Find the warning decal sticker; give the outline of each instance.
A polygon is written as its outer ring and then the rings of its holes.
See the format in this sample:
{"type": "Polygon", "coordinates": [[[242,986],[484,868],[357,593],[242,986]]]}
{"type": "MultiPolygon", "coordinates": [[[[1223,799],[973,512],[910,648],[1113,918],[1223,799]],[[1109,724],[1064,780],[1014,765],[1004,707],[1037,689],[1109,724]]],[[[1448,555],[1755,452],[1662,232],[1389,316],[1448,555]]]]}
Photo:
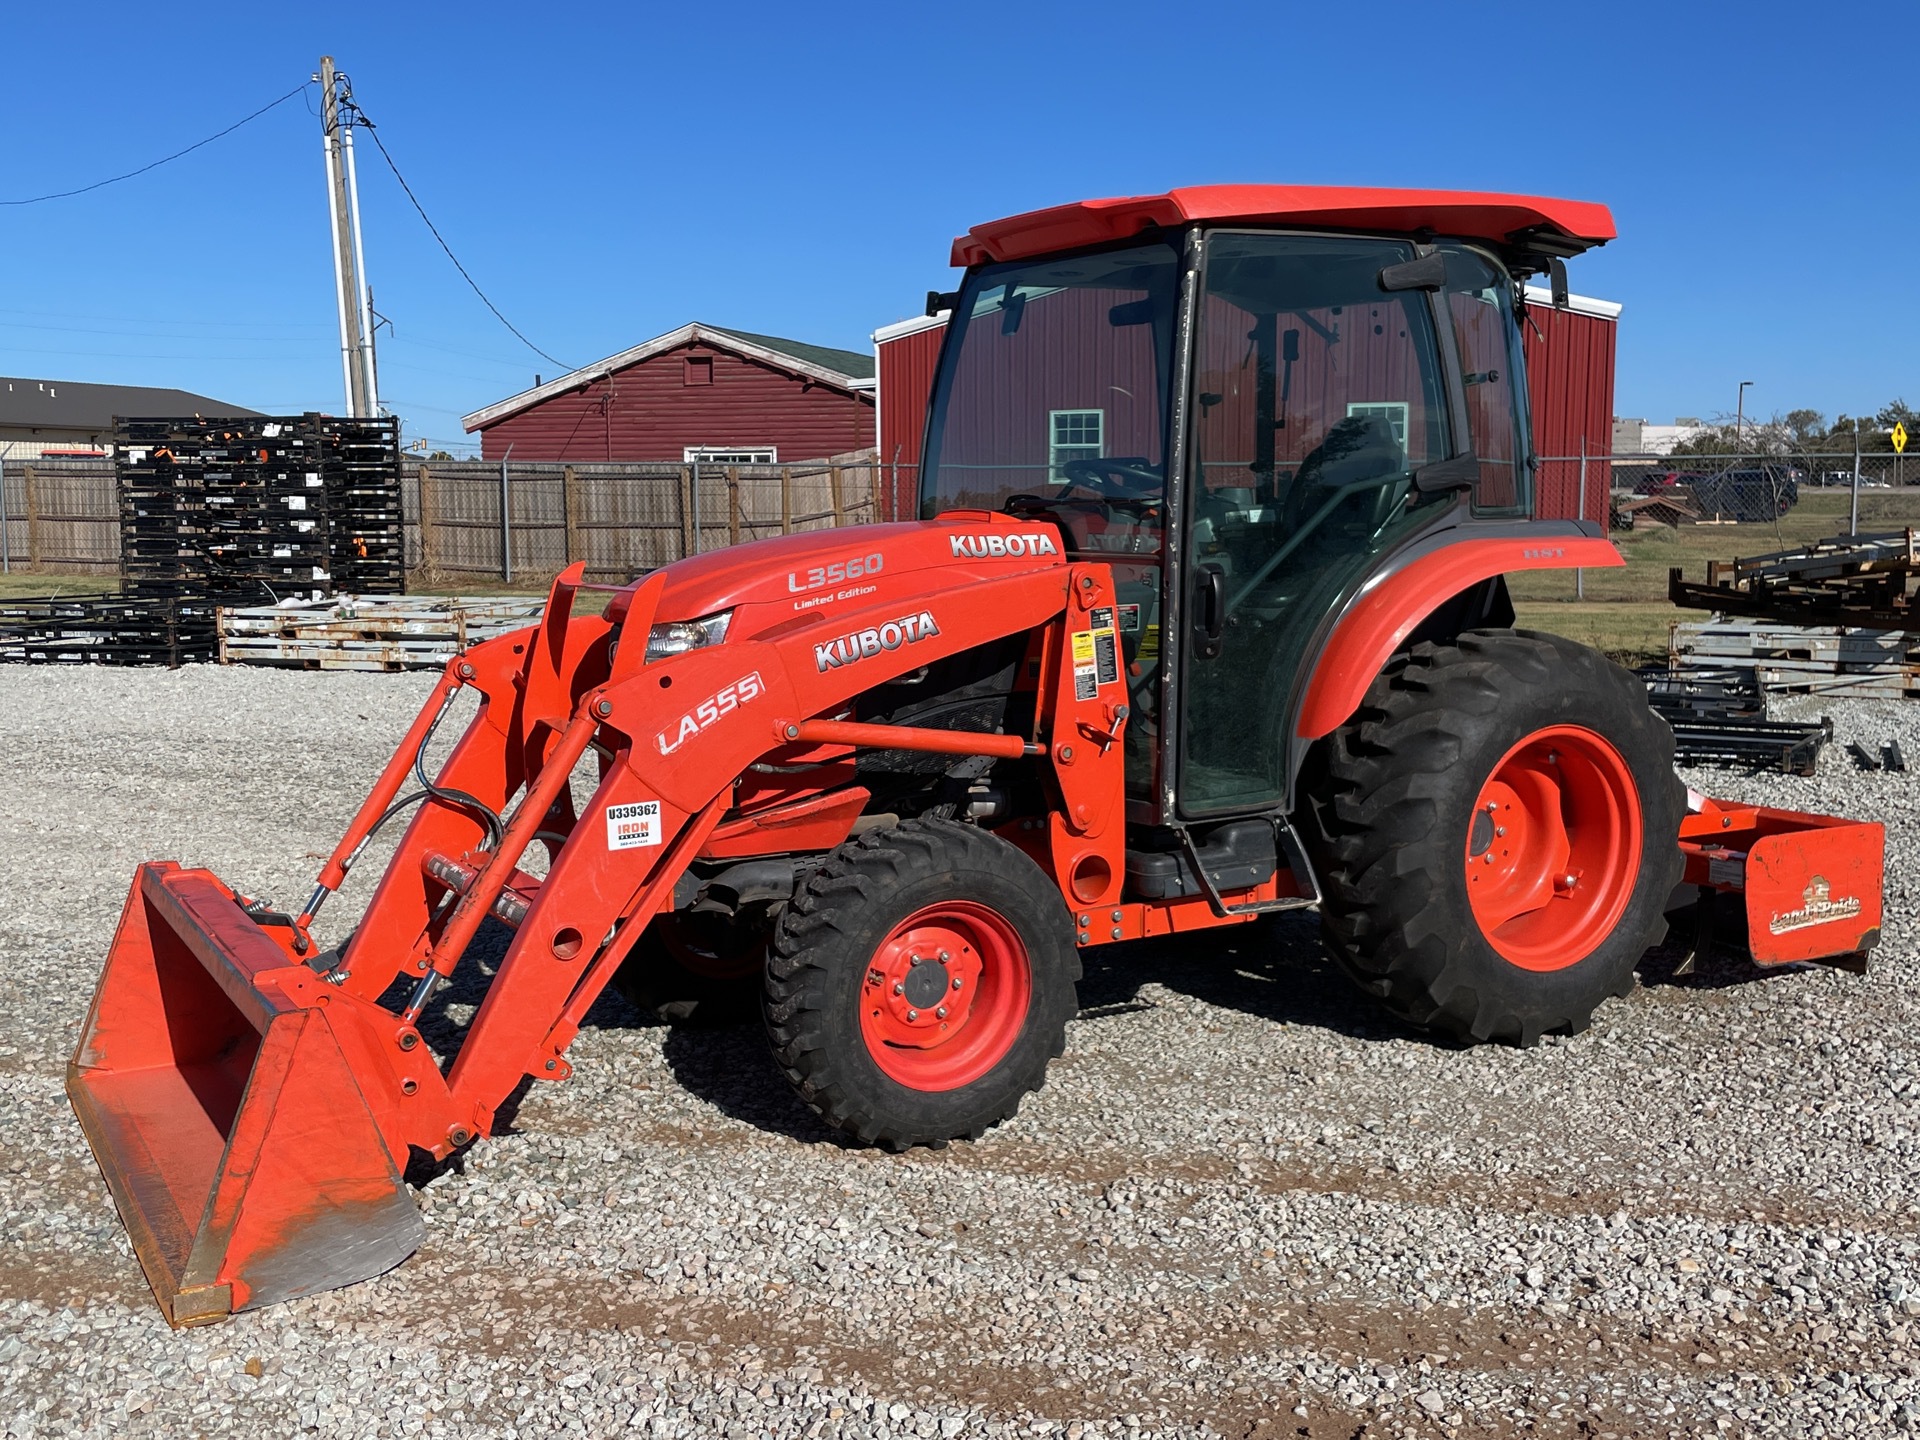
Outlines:
{"type": "Polygon", "coordinates": [[[661,805],[657,800],[610,806],[606,809],[607,844],[610,851],[659,846],[661,842],[661,805]]]}
{"type": "Polygon", "coordinates": [[[1098,677],[1095,633],[1091,631],[1072,632],[1071,639],[1075,694],[1076,700],[1083,701],[1094,699],[1097,693],[1098,677]]]}

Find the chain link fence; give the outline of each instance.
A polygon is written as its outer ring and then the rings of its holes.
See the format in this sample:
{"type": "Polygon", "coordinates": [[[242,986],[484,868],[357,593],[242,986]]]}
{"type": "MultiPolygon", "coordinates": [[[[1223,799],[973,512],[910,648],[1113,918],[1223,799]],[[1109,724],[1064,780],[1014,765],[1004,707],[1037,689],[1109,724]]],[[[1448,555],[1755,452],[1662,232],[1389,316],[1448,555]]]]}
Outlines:
{"type": "MultiPolygon", "coordinates": [[[[913,516],[919,466],[864,451],[788,466],[512,463],[505,467],[507,566],[503,565],[502,466],[492,462],[434,462],[406,466],[403,476],[407,569],[434,577],[477,577],[535,584],[577,559],[598,579],[624,579],[683,557],[766,536],[913,516]]],[[[1798,514],[1798,529],[1817,522],[1830,534],[1920,527],[1920,455],[1911,467],[1897,454],[1845,454],[1689,456],[1634,454],[1544,457],[1535,472],[1535,516],[1584,519],[1622,531],[1660,526],[1741,524],[1773,527],[1798,514]]],[[[0,567],[46,573],[111,577],[119,571],[118,501],[113,463],[102,459],[0,461],[0,567]]]]}

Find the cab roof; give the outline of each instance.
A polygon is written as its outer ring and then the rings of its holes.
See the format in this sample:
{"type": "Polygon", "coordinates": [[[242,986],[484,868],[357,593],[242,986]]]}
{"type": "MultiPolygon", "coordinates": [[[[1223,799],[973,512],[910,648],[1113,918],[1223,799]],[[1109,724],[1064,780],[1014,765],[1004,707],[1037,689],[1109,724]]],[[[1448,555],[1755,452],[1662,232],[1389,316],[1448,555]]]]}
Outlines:
{"type": "Polygon", "coordinates": [[[1160,195],[1094,199],[1030,212],[974,226],[952,244],[952,265],[961,266],[1012,260],[1121,240],[1154,228],[1175,228],[1195,221],[1261,223],[1412,234],[1420,231],[1482,241],[1520,251],[1565,257],[1614,239],[1617,233],[1608,207],[1597,203],[1485,192],[1274,185],[1211,185],[1179,188],[1160,195]]]}

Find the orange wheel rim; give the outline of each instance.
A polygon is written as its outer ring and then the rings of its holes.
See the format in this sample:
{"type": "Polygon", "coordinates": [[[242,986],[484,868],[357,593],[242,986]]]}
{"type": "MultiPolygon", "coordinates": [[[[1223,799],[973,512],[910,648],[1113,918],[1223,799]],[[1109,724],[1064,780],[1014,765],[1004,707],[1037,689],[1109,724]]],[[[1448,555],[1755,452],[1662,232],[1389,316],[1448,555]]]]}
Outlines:
{"type": "Polygon", "coordinates": [[[1026,946],[1012,924],[992,908],[970,902],[948,901],[915,911],[892,930],[869,961],[859,994],[861,1029],[868,1052],[883,1073],[904,1086],[930,1092],[956,1089],[980,1079],[1008,1054],[1024,1026],[1032,995],[1031,965],[1026,946]]]}
{"type": "Polygon", "coordinates": [[[1541,973],[1569,968],[1593,952],[1614,929],[1631,899],[1640,869],[1643,827],[1638,791],[1625,758],[1607,739],[1582,726],[1553,726],[1532,733],[1506,752],[1482,786],[1467,826],[1465,868],[1470,905],[1483,936],[1496,952],[1518,968],[1541,973]]]}

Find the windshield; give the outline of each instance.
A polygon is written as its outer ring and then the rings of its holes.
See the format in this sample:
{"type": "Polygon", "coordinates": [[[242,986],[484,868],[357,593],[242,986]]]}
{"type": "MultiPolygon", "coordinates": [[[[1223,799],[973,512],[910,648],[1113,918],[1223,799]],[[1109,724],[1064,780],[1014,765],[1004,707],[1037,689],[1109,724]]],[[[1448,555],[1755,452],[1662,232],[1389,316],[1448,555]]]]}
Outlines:
{"type": "Polygon", "coordinates": [[[1152,244],[1122,250],[992,267],[970,275],[955,312],[934,397],[921,490],[922,517],[962,508],[1000,510],[1015,494],[1057,498],[1092,494],[1156,500],[1164,492],[1167,397],[1180,259],[1170,244],[1152,244]]]}

